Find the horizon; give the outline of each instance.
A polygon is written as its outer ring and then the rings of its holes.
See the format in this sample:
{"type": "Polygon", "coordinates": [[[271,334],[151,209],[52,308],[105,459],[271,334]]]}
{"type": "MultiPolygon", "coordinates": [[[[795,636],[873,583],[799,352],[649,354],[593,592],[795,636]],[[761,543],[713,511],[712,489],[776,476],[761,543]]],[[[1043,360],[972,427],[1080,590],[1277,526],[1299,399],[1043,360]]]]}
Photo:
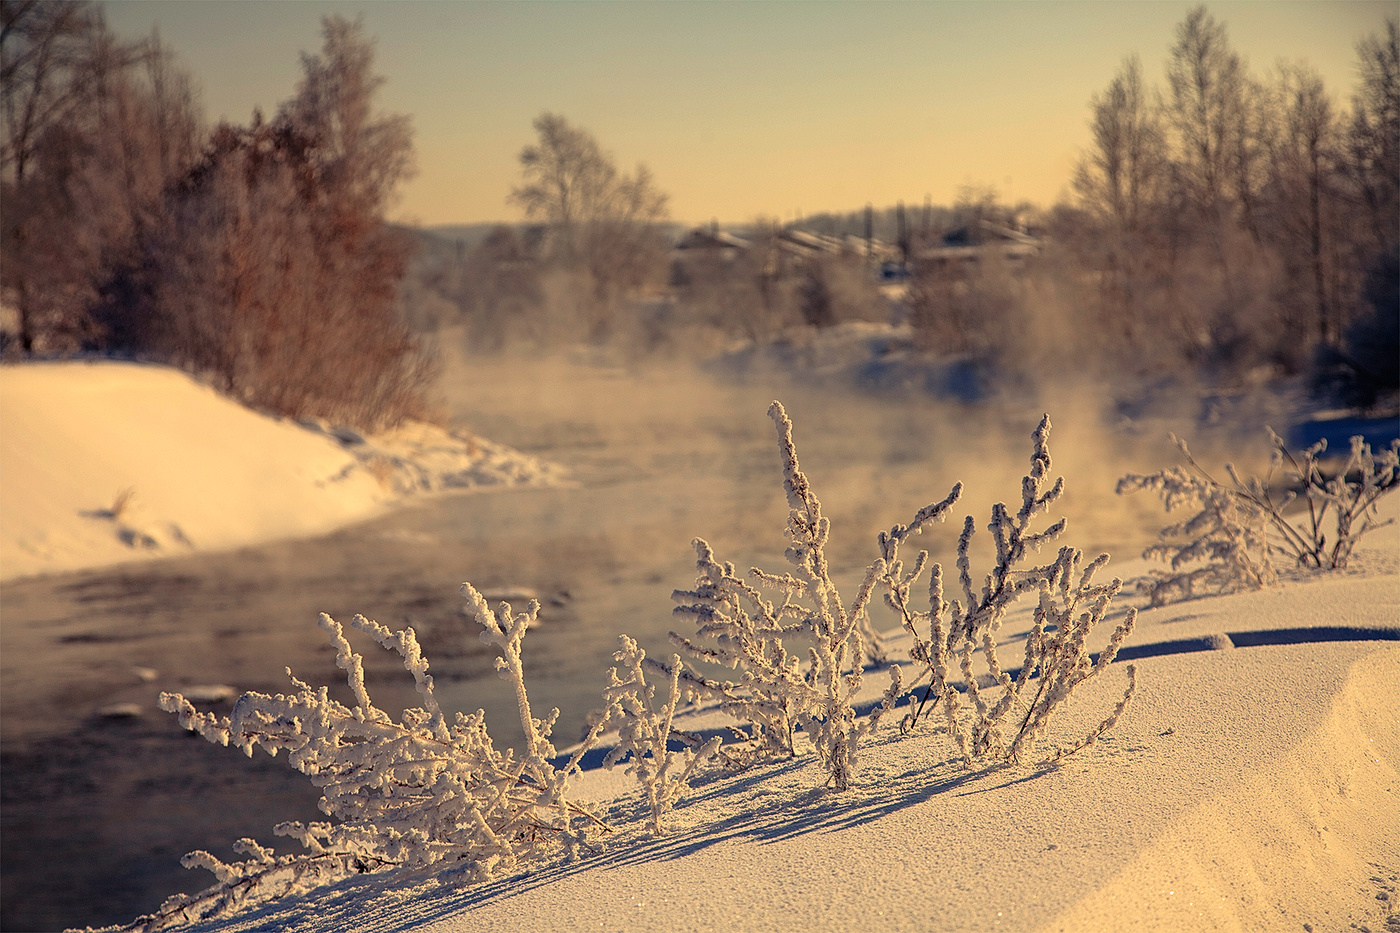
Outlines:
{"type": "MultiPolygon", "coordinates": [[[[534,138],[531,122],[543,111],[555,112],[594,134],[622,170],[648,165],[677,225],[743,225],[763,216],[781,220],[905,203],[952,204],[963,187],[994,188],[1001,201],[1047,207],[1069,197],[1073,166],[1088,145],[1089,98],[1106,88],[1127,56],[1139,54],[1148,82],[1159,86],[1176,27],[1195,3],[1160,2],[1114,5],[1082,2],[749,4],[400,2],[172,3],[155,0],[108,0],[101,4],[114,33],[131,40],[156,29],[197,83],[209,122],[246,123],[255,107],[272,114],[300,80],[300,53],[319,51],[323,15],[361,16],[376,45],[376,70],[385,80],[376,102],[380,111],[412,115],[418,168],[389,213],[393,222],[424,227],[523,222],[523,213],[506,199],[519,180],[518,152],[534,138]]],[[[1348,107],[1355,82],[1355,43],[1384,24],[1392,2],[1207,3],[1256,78],[1265,79],[1279,60],[1305,61],[1318,71],[1337,106],[1348,107]]]]}

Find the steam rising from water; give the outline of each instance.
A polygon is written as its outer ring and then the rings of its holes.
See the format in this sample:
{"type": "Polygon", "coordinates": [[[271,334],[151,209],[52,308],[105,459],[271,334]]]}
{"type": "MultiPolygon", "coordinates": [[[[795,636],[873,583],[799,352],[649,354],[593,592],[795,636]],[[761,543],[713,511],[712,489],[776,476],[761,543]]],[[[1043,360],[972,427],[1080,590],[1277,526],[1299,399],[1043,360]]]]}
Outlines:
{"type": "MultiPolygon", "coordinates": [[[[1161,416],[1130,422],[1110,412],[1104,386],[1055,386],[1036,397],[963,404],[916,393],[895,397],[860,393],[846,383],[800,383],[778,371],[748,372],[742,379],[713,374],[685,361],[651,359],[621,367],[561,357],[472,357],[448,344],[441,388],[453,418],[482,435],[568,466],[578,486],[544,496],[511,493],[490,504],[474,504],[484,538],[495,534],[531,538],[533,550],[511,579],[473,579],[476,568],[464,565],[461,577],[483,588],[506,585],[542,588],[544,580],[566,580],[577,622],[553,630],[547,622],[526,647],[527,663],[546,675],[530,685],[543,711],[556,704],[564,710],[557,736],[565,745],[593,705],[618,633],[632,634],[651,655],[670,655],[671,591],[694,581],[692,537],[704,537],[722,560],[782,572],[786,508],[774,428],[764,412],[775,397],[784,403],[795,424],[794,437],[801,463],[834,526],[828,554],[842,591],[853,587],[874,555],[876,535],[964,482],[965,492],[949,520],[911,543],[949,565],[964,514],[977,520],[974,577],[988,566],[990,542],[985,529],[993,502],[1020,503],[1021,477],[1028,471],[1032,432],[1043,411],[1051,413],[1052,476],[1064,475],[1067,491],[1043,524],[1065,515],[1069,526],[1061,541],[1094,556],[1106,549],[1119,563],[1138,556],[1164,522],[1157,500],[1114,495],[1117,477],[1179,462],[1166,433],[1199,434],[1188,419],[1161,416]]],[[[511,742],[509,698],[491,699],[491,685],[475,679],[461,684],[462,697],[444,697],[467,710],[486,705],[494,735],[511,742]]],[[[1204,461],[1214,462],[1205,440],[1197,444],[1204,461]]]]}

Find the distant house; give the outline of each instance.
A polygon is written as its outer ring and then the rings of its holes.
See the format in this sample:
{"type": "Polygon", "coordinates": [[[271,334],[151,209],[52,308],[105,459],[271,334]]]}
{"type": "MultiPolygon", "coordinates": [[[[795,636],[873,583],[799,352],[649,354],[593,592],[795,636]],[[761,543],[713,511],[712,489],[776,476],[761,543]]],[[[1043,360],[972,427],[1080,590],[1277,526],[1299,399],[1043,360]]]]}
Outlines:
{"type": "Polygon", "coordinates": [[[675,245],[674,249],[685,254],[698,252],[719,257],[730,262],[736,255],[749,249],[752,245],[749,241],[719,229],[717,223],[709,226],[696,227],[683,235],[675,245]]]}
{"type": "Polygon", "coordinates": [[[777,239],[780,248],[790,256],[808,258],[825,255],[839,255],[843,250],[843,243],[840,239],[790,228],[786,228],[779,232],[777,239]]]}
{"type": "Polygon", "coordinates": [[[720,229],[717,222],[707,226],[695,227],[682,235],[673,246],[670,278],[672,286],[684,286],[691,282],[696,271],[729,265],[753,247],[750,241],[720,229]]]}
{"type": "Polygon", "coordinates": [[[1040,253],[1042,238],[1029,232],[987,220],[982,220],[953,230],[944,235],[941,245],[923,248],[917,251],[913,258],[917,265],[955,271],[960,268],[966,269],[993,254],[1016,265],[1040,253]]]}
{"type": "Polygon", "coordinates": [[[860,261],[870,258],[872,276],[885,281],[901,279],[906,275],[898,262],[898,248],[881,240],[867,240],[853,235],[833,236],[787,227],[767,235],[742,236],[720,229],[717,223],[690,229],[675,242],[672,261],[672,284],[678,286],[688,283],[697,269],[719,263],[731,263],[738,257],[757,249],[764,253],[756,260],[766,276],[779,279],[798,273],[809,265],[839,258],[860,261]]]}

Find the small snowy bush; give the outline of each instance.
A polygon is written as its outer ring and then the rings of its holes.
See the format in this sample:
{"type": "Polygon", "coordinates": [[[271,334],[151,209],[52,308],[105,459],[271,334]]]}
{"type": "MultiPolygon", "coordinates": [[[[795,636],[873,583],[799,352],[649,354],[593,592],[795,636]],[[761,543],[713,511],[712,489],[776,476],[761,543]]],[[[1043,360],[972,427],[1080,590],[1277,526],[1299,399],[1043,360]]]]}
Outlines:
{"type": "Polygon", "coordinates": [[[1184,441],[1171,437],[1190,467],[1171,467],[1149,475],[1128,474],[1118,481],[1118,494],[1148,489],[1159,493],[1168,512],[1182,506],[1200,507],[1194,516],[1161,529],[1161,541],[1145,550],[1144,557],[1168,560],[1170,572],[1158,571],[1138,584],[1154,606],[1197,595],[1202,586],[1219,593],[1263,587],[1278,581],[1271,557],[1278,554],[1301,568],[1331,570],[1344,569],[1357,542],[1364,534],[1393,522],[1378,520],[1376,501],[1400,485],[1400,439],[1375,454],[1359,435],[1352,437],[1348,459],[1329,477],[1319,459],[1327,447],[1325,438],[1295,456],[1272,429],[1267,429],[1273,449],[1269,471],[1262,480],[1253,476],[1244,479],[1227,462],[1228,486],[1215,480],[1193,457],[1184,441]],[[1306,520],[1296,523],[1283,514],[1301,496],[1307,507],[1306,520]],[[1271,488],[1280,467],[1287,489],[1277,501],[1271,488]]]}
{"type": "Polygon", "coordinates": [[[336,823],[280,823],[273,832],[299,841],[307,852],[280,856],[246,838],[233,847],[248,858],[228,864],[201,850],[185,856],[182,865],[210,869],[219,883],[201,893],[170,897],[155,914],[139,919],[133,928],[149,932],[196,920],[217,917],[360,872],[388,869],[433,869],[481,880],[562,847],[571,854],[587,843],[590,829],[609,829],[598,817],[569,799],[567,782],[599,732],[596,728],[562,770],[547,761],[556,753],[548,738],[558,710],[542,721],[531,716],[519,655],[521,640],[540,609],[533,599],[526,612],[514,614],[504,602],[499,617],[472,587],[462,587],[484,630],[481,638],[501,649],[497,670],[515,685],[527,745],[522,756],[494,748],[482,711],[448,720],[434,697],[432,679],[411,627],[395,633],[357,614],[351,625],[402,656],[423,698],[423,707],[405,711],[399,723],[373,705],[365,686],[362,658],[351,649],[340,624],[324,613],[320,617],[357,703],[351,709],[288,674],[297,692],[287,695],[243,694],[228,718],[200,713],[180,694],[162,693],[161,708],[179,715],[181,725],[218,744],[238,747],[251,757],[256,746],[274,755],[285,749],[290,763],[324,791],[319,807],[336,823]]]}
{"type": "Polygon", "coordinates": [[[1348,458],[1330,478],[1320,467],[1319,458],[1327,449],[1325,437],[1295,457],[1272,429],[1267,429],[1274,449],[1270,471],[1281,466],[1292,485],[1300,486],[1308,507],[1308,522],[1297,528],[1283,518],[1282,511],[1298,494],[1291,489],[1277,505],[1270,498],[1268,476],[1262,483],[1251,477],[1244,494],[1264,503],[1273,526],[1278,530],[1284,548],[1300,566],[1343,570],[1358,540],[1368,532],[1393,523],[1393,519],[1379,522],[1376,501],[1400,485],[1400,439],[1393,439],[1390,446],[1375,453],[1360,435],[1351,437],[1348,458]],[[1336,535],[1329,549],[1325,533],[1330,509],[1336,535]]]}
{"type": "MultiPolygon", "coordinates": [[[[983,758],[1021,763],[1029,759],[1053,714],[1080,684],[1104,671],[1133,627],[1137,613],[1130,608],[1097,660],[1092,660],[1087,646],[1090,633],[1102,621],[1122,581],[1094,584],[1093,577],[1110,559],[1105,553],[1081,570],[1082,552],[1061,546],[1054,562],[1022,568],[1028,553],[1059,537],[1066,527],[1063,519],[1038,532],[1031,531],[1031,519],[1048,509],[1064,491],[1063,477],[1042,493],[1051,465],[1048,440],[1051,425],[1047,414],[1036,429],[1030,471],[1022,480],[1022,504],[1014,517],[1001,502],[994,505],[989,529],[995,542],[996,562],[986,575],[980,593],[974,590],[970,552],[976,522],[967,515],[957,546],[957,566],[963,599],[944,600],[942,567],[935,563],[929,576],[929,611],[915,612],[908,593],[927,563],[927,552],[920,552],[912,570],[904,574],[897,550],[910,531],[899,525],[879,538],[887,574],[887,604],[896,611],[913,641],[909,656],[931,678],[918,706],[900,725],[906,730],[913,728],[929,700],[942,709],[948,730],[968,766],[983,758]],[[1002,668],[996,650],[998,634],[1007,610],[1025,593],[1040,593],[1033,626],[1026,636],[1022,666],[1014,678],[1002,668]],[[979,654],[995,685],[980,689],[972,665],[979,654]],[[962,698],[956,684],[959,679],[972,708],[970,723],[965,726],[960,715],[962,698]],[[961,678],[953,675],[954,658],[961,678]]],[[[1087,746],[1118,720],[1135,691],[1135,668],[1128,665],[1129,684],[1117,708],[1071,752],[1087,746]]]]}
{"type": "MultiPolygon", "coordinates": [[[[869,617],[870,598],[877,586],[912,638],[911,658],[931,679],[918,709],[904,720],[903,729],[912,729],[929,698],[943,708],[949,729],[967,763],[989,757],[1019,762],[1027,759],[1053,713],[1079,685],[1108,666],[1133,626],[1136,611],[1130,610],[1097,661],[1090,661],[1087,636],[1103,617],[1122,583],[1093,584],[1093,577],[1109,560],[1104,554],[1080,572],[1081,552],[1063,547],[1053,563],[1021,569],[1027,553],[1060,536],[1063,520],[1038,533],[1030,531],[1031,520],[1062,495],[1063,479],[1041,492],[1050,466],[1048,415],[1035,430],[1031,472],[1022,481],[1022,507],[1013,517],[1000,502],[994,507],[990,526],[998,555],[979,596],[973,592],[969,552],[976,524],[969,515],[958,543],[958,568],[966,602],[943,600],[942,567],[934,563],[930,575],[930,611],[914,611],[909,591],[930,563],[922,550],[907,573],[898,550],[910,536],[943,519],[963,491],[958,483],[943,501],[921,508],[909,525],[898,525],[878,536],[878,553],[848,610],[830,578],[824,551],[830,525],[798,464],[787,414],[776,401],[768,412],[777,424],[789,505],[787,560],[799,570],[797,576],[750,570],[751,583],[737,577],[732,564],[718,565],[708,544],[696,539],[700,577],[695,590],[677,592],[678,613],[696,618],[696,637],[671,636],[693,659],[741,669],[740,680],[719,682],[691,672],[686,684],[750,726],[749,742],[770,754],[792,754],[794,727],[808,735],[837,790],[848,787],[859,743],[893,705],[903,686],[899,667],[890,666],[891,682],[880,704],[859,722],[850,703],[861,686],[863,661],[884,656],[884,646],[869,617]],[[1000,669],[995,638],[1007,609],[1024,593],[1036,591],[1042,600],[1027,640],[1022,668],[1015,679],[1000,669]],[[989,700],[979,688],[971,665],[980,653],[1001,694],[989,700]],[[806,665],[784,645],[784,638],[811,642],[806,665]],[[969,729],[961,724],[959,682],[973,706],[969,729]],[[958,658],[960,678],[953,675],[951,659],[958,658]],[[781,602],[765,600],[764,591],[775,593],[781,602]]],[[[1129,666],[1129,687],[1117,709],[1079,747],[1089,744],[1116,721],[1132,696],[1134,670],[1129,666]]]]}

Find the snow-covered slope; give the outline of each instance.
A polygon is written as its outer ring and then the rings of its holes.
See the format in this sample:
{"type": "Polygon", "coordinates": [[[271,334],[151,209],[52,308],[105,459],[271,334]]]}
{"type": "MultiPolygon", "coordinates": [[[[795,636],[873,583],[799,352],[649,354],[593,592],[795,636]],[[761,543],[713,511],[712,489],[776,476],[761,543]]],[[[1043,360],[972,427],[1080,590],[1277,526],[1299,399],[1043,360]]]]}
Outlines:
{"type": "Polygon", "coordinates": [[[558,480],[558,469],[485,440],[455,435],[433,425],[410,425],[370,439],[319,425],[302,425],[252,412],[179,371],[164,367],[107,361],[30,363],[0,367],[0,580],[201,550],[222,549],[275,539],[318,534],[373,515],[404,495],[447,489],[558,480]]]}
{"type": "MultiPolygon", "coordinates": [[[[1138,692],[1126,716],[1099,743],[1053,766],[964,770],[947,736],[928,721],[909,737],[888,726],[862,750],[855,786],[841,795],[824,788],[822,769],[813,754],[732,774],[713,769],[682,802],[662,838],[646,834],[637,788],[622,770],[585,772],[574,784],[577,799],[592,800],[618,828],[597,854],[477,885],[366,876],[194,929],[209,931],[513,931],[535,929],[662,931],[948,930],[1211,930],[1391,928],[1400,864],[1400,646],[1394,642],[1400,590],[1388,538],[1363,554],[1370,572],[1315,577],[1254,593],[1198,600],[1144,612],[1131,645],[1177,647],[1137,658],[1138,692]],[[1266,630],[1268,645],[1191,650],[1191,640],[1266,630]]],[[[1050,744],[1071,744],[1095,725],[1124,688],[1126,665],[1119,663],[1081,690],[1051,729],[1050,744]]],[[[683,727],[713,726],[713,712],[683,727]]]]}

